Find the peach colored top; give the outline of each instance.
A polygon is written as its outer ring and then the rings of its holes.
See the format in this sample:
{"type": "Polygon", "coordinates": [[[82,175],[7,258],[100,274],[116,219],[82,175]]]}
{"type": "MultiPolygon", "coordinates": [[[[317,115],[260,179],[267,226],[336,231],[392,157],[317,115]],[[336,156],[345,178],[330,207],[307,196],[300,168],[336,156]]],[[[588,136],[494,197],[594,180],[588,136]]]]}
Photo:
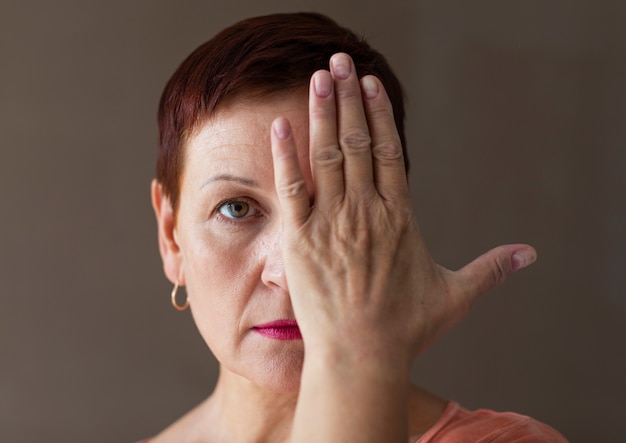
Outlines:
{"type": "Polygon", "coordinates": [[[471,411],[465,409],[455,402],[449,402],[444,412],[436,424],[427,431],[416,443],[539,443],[567,443],[567,441],[559,432],[548,426],[529,417],[509,412],[501,413],[483,409],[471,411]]]}
{"type": "MultiPolygon", "coordinates": [[[[435,425],[416,441],[416,443],[569,443],[558,431],[527,416],[509,412],[501,413],[483,409],[471,411],[465,409],[455,402],[449,402],[444,412],[435,425]]],[[[149,443],[149,439],[137,443],[149,443]]]]}

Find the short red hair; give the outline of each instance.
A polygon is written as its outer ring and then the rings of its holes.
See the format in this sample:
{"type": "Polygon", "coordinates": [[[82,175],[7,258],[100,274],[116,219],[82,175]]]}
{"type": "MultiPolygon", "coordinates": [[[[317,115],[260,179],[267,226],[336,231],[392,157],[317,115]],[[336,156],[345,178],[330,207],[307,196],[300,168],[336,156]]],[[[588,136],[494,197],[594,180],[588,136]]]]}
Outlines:
{"type": "Polygon", "coordinates": [[[351,31],[340,26],[329,18],[317,13],[292,13],[269,15],[243,20],[225,29],[191,53],[182,63],[167,83],[161,97],[158,114],[159,140],[156,177],[176,212],[180,189],[180,182],[183,166],[183,151],[186,140],[199,122],[211,115],[225,98],[237,95],[261,96],[279,92],[286,92],[306,87],[313,72],[328,68],[329,58],[337,52],[345,52],[353,58],[359,76],[374,75],[381,80],[390,98],[405,157],[405,164],[408,170],[404,129],[404,108],[402,87],[384,57],[351,31]]]}

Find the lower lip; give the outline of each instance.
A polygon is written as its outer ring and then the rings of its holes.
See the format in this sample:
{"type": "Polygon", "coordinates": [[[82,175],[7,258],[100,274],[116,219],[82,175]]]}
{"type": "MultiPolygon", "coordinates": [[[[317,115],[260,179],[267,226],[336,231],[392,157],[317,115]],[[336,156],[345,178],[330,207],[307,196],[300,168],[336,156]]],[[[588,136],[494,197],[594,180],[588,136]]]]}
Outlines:
{"type": "Polygon", "coordinates": [[[302,338],[301,332],[297,326],[270,326],[266,327],[256,327],[252,329],[260,335],[269,338],[279,340],[301,340],[302,338]]]}

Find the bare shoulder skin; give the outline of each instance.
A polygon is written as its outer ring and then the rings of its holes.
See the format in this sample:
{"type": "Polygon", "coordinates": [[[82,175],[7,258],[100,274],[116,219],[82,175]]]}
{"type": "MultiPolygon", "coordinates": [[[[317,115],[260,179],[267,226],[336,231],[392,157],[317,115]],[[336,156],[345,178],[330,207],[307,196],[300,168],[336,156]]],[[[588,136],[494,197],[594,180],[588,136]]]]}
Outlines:
{"type": "MultiPolygon", "coordinates": [[[[224,442],[237,443],[227,437],[226,433],[220,431],[221,427],[214,409],[219,406],[211,403],[211,397],[191,410],[152,439],[149,443],[217,443],[224,442]]],[[[448,402],[415,385],[411,385],[407,411],[409,427],[408,431],[409,443],[414,443],[438,421],[447,406],[448,402]]],[[[280,440],[265,440],[259,436],[248,435],[246,442],[266,441],[268,443],[289,443],[288,436],[280,440]]]]}

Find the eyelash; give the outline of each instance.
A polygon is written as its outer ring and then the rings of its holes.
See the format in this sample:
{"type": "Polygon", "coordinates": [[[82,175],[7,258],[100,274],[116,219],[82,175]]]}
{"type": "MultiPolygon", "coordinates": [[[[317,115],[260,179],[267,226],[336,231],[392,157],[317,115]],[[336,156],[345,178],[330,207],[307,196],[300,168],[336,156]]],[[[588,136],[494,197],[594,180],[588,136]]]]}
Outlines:
{"type": "Polygon", "coordinates": [[[255,218],[261,216],[262,214],[255,202],[247,198],[232,198],[220,202],[216,207],[214,211],[219,221],[226,223],[238,225],[250,221],[251,218],[255,218]],[[229,205],[237,204],[238,203],[242,203],[248,206],[248,212],[243,216],[238,218],[236,217],[229,217],[223,214],[221,210],[229,205]]]}

